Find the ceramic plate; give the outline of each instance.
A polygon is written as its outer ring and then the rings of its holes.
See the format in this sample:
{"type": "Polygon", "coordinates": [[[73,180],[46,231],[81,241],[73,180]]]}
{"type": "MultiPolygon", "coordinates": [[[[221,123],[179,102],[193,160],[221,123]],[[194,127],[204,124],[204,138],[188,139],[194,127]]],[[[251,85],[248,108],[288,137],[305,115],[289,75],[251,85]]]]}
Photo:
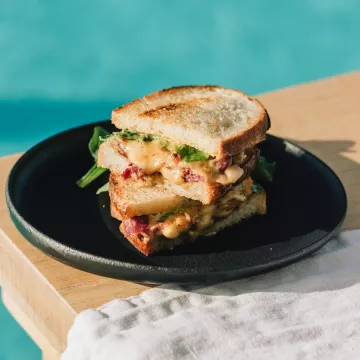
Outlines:
{"type": "Polygon", "coordinates": [[[96,195],[96,190],[107,181],[107,174],[86,188],[81,190],[75,183],[93,164],[87,145],[96,124],[109,128],[109,120],[69,130],[45,140],[24,154],[18,161],[9,176],[6,192],[7,203],[13,220],[17,228],[29,242],[52,257],[68,265],[90,272],[111,277],[147,283],[189,283],[211,281],[221,281],[259,274],[297,261],[319,249],[338,232],[346,214],[347,202],[344,187],[331,169],[312,154],[288,141],[269,135],[261,146],[262,152],[269,160],[276,160],[277,166],[273,183],[266,186],[268,215],[254,217],[219,233],[215,237],[200,239],[195,243],[182,246],[172,251],[166,251],[146,257],[133,248],[121,235],[118,230],[119,222],[109,215],[108,194],[96,195]]]}

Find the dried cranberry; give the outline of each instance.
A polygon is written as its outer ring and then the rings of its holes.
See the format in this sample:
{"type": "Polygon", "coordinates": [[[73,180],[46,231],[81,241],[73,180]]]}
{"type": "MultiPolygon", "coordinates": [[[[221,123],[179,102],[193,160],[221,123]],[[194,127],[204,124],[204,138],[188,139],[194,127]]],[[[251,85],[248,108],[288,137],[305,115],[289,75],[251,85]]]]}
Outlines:
{"type": "Polygon", "coordinates": [[[189,168],[184,168],[183,171],[183,177],[186,183],[187,182],[204,182],[205,180],[205,178],[201,175],[194,172],[189,168]]]}
{"type": "Polygon", "coordinates": [[[123,171],[122,176],[125,181],[131,177],[135,177],[136,179],[140,179],[144,175],[141,169],[131,163],[130,163],[127,168],[123,171]]]}

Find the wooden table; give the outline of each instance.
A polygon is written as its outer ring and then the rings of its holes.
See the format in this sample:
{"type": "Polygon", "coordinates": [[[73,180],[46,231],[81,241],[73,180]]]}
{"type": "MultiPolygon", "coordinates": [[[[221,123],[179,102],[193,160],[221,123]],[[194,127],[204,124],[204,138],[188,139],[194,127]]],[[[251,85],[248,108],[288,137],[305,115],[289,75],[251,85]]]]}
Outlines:
{"type": "MultiPolygon", "coordinates": [[[[43,351],[43,359],[58,359],[66,344],[66,336],[76,314],[85,309],[98,306],[115,298],[122,298],[138,294],[147,289],[147,286],[102,277],[83,272],[57,262],[30,245],[18,232],[9,218],[3,193],[7,175],[19,155],[0,158],[0,185],[1,189],[0,208],[0,254],[1,284],[3,288],[3,302],[43,351]]],[[[360,228],[360,71],[319,81],[272,92],[258,96],[270,113],[272,121],[271,133],[294,141],[317,155],[336,171],[346,187],[349,203],[348,214],[342,229],[360,228]]]]}

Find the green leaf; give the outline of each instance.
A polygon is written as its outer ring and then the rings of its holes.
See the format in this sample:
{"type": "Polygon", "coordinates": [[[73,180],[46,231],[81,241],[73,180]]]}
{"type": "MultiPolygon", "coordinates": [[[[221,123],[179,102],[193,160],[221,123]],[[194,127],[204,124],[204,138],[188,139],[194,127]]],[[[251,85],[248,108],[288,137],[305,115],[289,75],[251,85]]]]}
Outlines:
{"type": "Polygon", "coordinates": [[[263,191],[264,191],[263,187],[259,184],[255,182],[253,182],[252,186],[251,184],[251,189],[253,193],[259,193],[263,191]]]}
{"type": "Polygon", "coordinates": [[[99,167],[98,168],[96,164],[94,164],[88,172],[80,179],[76,182],[79,187],[84,188],[100,176],[107,171],[107,169],[99,167]]]}
{"type": "Polygon", "coordinates": [[[140,134],[138,132],[134,131],[134,132],[127,129],[125,129],[120,132],[114,133],[117,135],[127,140],[138,140],[140,136],[140,134]]]}
{"type": "Polygon", "coordinates": [[[119,136],[126,140],[142,142],[150,142],[156,139],[160,138],[160,136],[149,134],[140,133],[136,131],[132,131],[128,129],[124,129],[121,131],[113,133],[114,135],[119,136]]]}
{"type": "Polygon", "coordinates": [[[172,215],[174,215],[174,212],[167,212],[169,213],[165,213],[159,218],[159,222],[163,222],[164,221],[169,217],[172,215]]]}
{"type": "Polygon", "coordinates": [[[260,156],[257,161],[256,165],[253,171],[252,172],[251,176],[255,182],[272,182],[273,180],[274,175],[276,166],[276,162],[268,162],[264,156],[260,156]]]}
{"type": "Polygon", "coordinates": [[[97,125],[94,129],[93,134],[89,142],[88,147],[91,154],[95,160],[97,162],[97,158],[98,150],[101,144],[110,134],[110,133],[101,127],[97,125]]]}
{"type": "Polygon", "coordinates": [[[148,134],[144,134],[141,136],[141,140],[144,142],[150,142],[154,140],[154,137],[152,135],[148,134]]]}
{"type": "Polygon", "coordinates": [[[111,135],[110,133],[109,135],[103,136],[99,136],[99,143],[101,144],[107,140],[111,135]]]}
{"type": "Polygon", "coordinates": [[[107,171],[107,169],[98,167],[97,166],[98,151],[101,144],[103,142],[112,134],[100,126],[96,126],[94,129],[93,134],[89,142],[88,147],[91,154],[95,161],[95,162],[88,172],[80,179],[76,182],[79,187],[84,188],[105,172],[107,171]]]}
{"type": "Polygon", "coordinates": [[[196,161],[205,160],[209,159],[210,155],[206,153],[196,149],[196,148],[186,145],[181,145],[176,148],[176,151],[180,156],[184,162],[191,162],[196,161]]]}
{"type": "Polygon", "coordinates": [[[109,190],[109,182],[108,182],[105,184],[97,190],[96,194],[98,195],[103,192],[108,192],[109,190]]]}
{"type": "Polygon", "coordinates": [[[138,133],[140,132],[134,131],[130,131],[129,129],[125,129],[123,130],[114,134],[127,140],[131,140],[141,142],[150,142],[154,140],[155,139],[159,138],[159,136],[148,134],[138,133]]]}

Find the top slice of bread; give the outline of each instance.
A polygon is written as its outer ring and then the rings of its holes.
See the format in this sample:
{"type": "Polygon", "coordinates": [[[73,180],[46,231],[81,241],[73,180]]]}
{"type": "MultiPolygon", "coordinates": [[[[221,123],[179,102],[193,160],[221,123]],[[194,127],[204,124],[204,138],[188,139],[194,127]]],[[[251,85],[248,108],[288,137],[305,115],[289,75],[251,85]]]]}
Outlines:
{"type": "Polygon", "coordinates": [[[215,157],[220,157],[226,154],[234,155],[265,140],[266,132],[270,126],[270,121],[264,106],[257,100],[240,91],[210,85],[208,86],[182,86],[165,89],[135,100],[123,106],[113,110],[111,120],[114,125],[120,129],[125,129],[163,136],[177,143],[192,146],[215,157]]]}

